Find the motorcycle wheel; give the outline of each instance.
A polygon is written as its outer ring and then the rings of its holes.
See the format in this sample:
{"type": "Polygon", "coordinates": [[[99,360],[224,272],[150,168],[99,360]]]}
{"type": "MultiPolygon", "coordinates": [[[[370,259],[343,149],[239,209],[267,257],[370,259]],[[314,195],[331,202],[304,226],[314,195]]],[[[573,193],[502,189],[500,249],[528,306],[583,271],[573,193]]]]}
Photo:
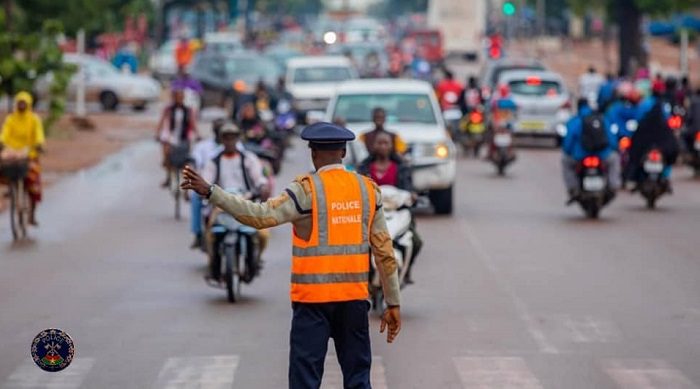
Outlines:
{"type": "Polygon", "coordinates": [[[239,264],[240,256],[236,249],[232,246],[225,247],[225,277],[228,301],[234,303],[240,300],[241,281],[239,271],[239,264]]]}
{"type": "Polygon", "coordinates": [[[656,207],[656,202],[657,198],[653,196],[650,196],[646,198],[646,207],[649,209],[655,209],[656,207]]]}

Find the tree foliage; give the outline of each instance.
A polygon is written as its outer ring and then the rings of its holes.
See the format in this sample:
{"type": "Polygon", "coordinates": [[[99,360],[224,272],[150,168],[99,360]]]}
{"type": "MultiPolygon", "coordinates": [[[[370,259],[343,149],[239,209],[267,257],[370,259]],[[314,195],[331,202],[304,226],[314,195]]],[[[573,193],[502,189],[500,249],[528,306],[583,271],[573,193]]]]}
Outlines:
{"type": "Polygon", "coordinates": [[[58,20],[63,24],[66,35],[73,36],[83,27],[89,36],[99,33],[119,30],[123,27],[123,23],[126,17],[144,13],[152,19],[155,11],[153,2],[149,0],[23,0],[15,2],[20,30],[27,32],[41,30],[44,20],[53,19],[58,20]]]}
{"type": "Polygon", "coordinates": [[[268,15],[293,15],[312,14],[319,13],[322,8],[322,0],[257,0],[255,2],[255,9],[258,11],[268,15]]]}
{"type": "Polygon", "coordinates": [[[62,60],[62,52],[57,43],[57,38],[62,32],[61,23],[54,20],[45,21],[41,29],[30,33],[20,33],[6,30],[5,17],[4,12],[0,11],[0,94],[4,94],[10,97],[19,91],[34,91],[37,80],[51,73],[49,89],[49,113],[45,124],[48,129],[64,113],[66,91],[72,74],[76,70],[71,66],[64,64],[62,60]]]}

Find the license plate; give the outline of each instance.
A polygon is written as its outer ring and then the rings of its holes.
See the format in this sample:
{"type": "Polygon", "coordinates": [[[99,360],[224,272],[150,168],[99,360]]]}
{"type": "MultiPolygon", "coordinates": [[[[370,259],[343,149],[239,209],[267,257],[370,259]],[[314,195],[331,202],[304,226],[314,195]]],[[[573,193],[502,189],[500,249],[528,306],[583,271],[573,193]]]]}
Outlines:
{"type": "Polygon", "coordinates": [[[644,163],[644,168],[645,172],[649,173],[653,173],[657,174],[662,172],[663,170],[663,164],[658,162],[650,162],[648,161],[644,163]]]}
{"type": "Polygon", "coordinates": [[[510,134],[496,134],[494,138],[494,144],[499,147],[509,147],[512,143],[512,138],[510,134]]]}
{"type": "Polygon", "coordinates": [[[695,150],[696,150],[700,151],[700,141],[696,141],[694,145],[695,150]]]}
{"type": "Polygon", "coordinates": [[[545,122],[537,121],[525,121],[521,122],[519,127],[523,130],[540,131],[542,131],[546,129],[546,124],[545,122]]]}
{"type": "Polygon", "coordinates": [[[594,176],[590,177],[584,177],[583,182],[583,189],[586,191],[600,191],[604,189],[606,185],[604,178],[599,176],[594,176]]]}

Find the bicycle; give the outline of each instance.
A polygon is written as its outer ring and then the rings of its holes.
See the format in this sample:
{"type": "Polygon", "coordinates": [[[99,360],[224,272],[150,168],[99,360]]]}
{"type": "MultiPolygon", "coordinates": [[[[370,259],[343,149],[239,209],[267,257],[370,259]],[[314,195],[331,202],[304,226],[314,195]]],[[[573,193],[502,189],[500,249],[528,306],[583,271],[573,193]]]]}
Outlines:
{"type": "Polygon", "coordinates": [[[14,241],[25,239],[27,235],[27,225],[29,220],[31,209],[29,196],[25,189],[24,180],[28,173],[29,169],[29,161],[25,158],[20,159],[0,161],[0,176],[8,180],[8,185],[10,193],[10,209],[9,209],[11,229],[14,241]]]}
{"type": "Polygon", "coordinates": [[[180,186],[181,171],[191,160],[189,155],[190,151],[189,143],[183,143],[181,144],[172,146],[168,153],[169,173],[169,180],[170,184],[169,189],[173,196],[175,201],[174,215],[176,220],[180,220],[181,216],[181,203],[182,193],[180,186]]]}

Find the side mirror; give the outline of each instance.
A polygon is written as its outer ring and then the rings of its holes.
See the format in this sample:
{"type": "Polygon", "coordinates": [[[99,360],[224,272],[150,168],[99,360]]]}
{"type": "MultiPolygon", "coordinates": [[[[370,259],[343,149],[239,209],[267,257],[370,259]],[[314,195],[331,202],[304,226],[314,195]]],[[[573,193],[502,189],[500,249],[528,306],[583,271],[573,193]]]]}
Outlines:
{"type": "Polygon", "coordinates": [[[307,124],[312,124],[317,123],[323,121],[325,114],[323,111],[308,111],[306,115],[306,120],[307,124]]]}

